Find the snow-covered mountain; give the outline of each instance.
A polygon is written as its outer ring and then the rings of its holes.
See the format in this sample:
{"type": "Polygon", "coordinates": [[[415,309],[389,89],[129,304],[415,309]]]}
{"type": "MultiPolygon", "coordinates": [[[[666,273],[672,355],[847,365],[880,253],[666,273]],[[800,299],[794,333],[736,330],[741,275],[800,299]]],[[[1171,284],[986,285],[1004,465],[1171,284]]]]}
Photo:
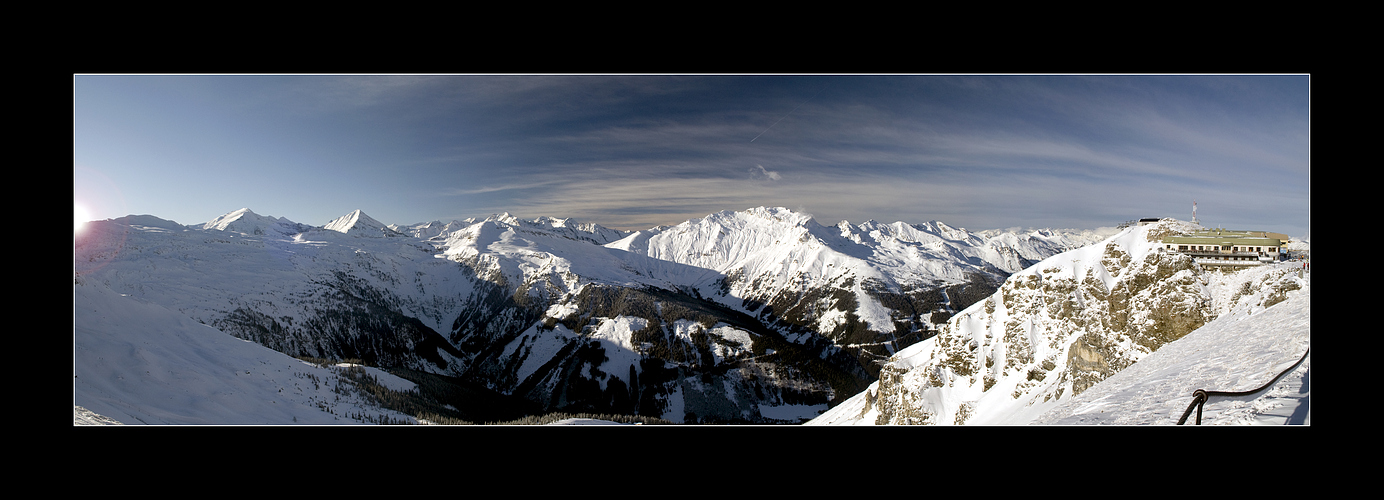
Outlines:
{"type": "Polygon", "coordinates": [[[924,337],[954,311],[989,293],[1009,275],[1055,253],[1087,244],[1096,239],[1096,233],[1067,231],[995,232],[985,236],[936,221],[923,224],[865,222],[854,226],[845,220],[834,226],[822,226],[809,216],[783,208],[762,207],[743,211],[724,211],[677,225],[637,232],[606,246],[711,270],[723,276],[711,287],[701,286],[700,292],[727,305],[737,307],[796,338],[822,336],[851,351],[872,372],[879,361],[924,337]]]}
{"type": "Polygon", "coordinates": [[[1099,233],[1089,231],[1060,233],[1052,230],[975,233],[936,221],[923,224],[865,222],[854,226],[845,220],[834,226],[823,226],[808,215],[781,208],[761,207],[743,211],[724,211],[674,226],[665,226],[637,232],[607,246],[666,260],[715,270],[724,274],[741,273],[751,278],[774,275],[777,282],[787,275],[837,276],[849,273],[863,273],[894,286],[906,284],[943,284],[968,282],[973,274],[1009,275],[1055,253],[1098,241],[1099,233]]]}
{"type": "Polygon", "coordinates": [[[395,237],[404,235],[370,217],[360,210],[356,210],[350,213],[333,220],[322,227],[325,229],[355,236],[378,237],[395,237]]]}
{"type": "MultiPolygon", "coordinates": [[[[477,220],[387,226],[358,210],[318,227],[240,209],[203,224],[184,225],[147,215],[91,223],[73,242],[76,279],[289,355],[336,359],[357,358],[374,365],[418,370],[477,381],[500,393],[525,397],[546,411],[599,412],[650,415],[678,422],[797,422],[865,388],[885,358],[928,337],[957,310],[981,298],[1023,265],[1089,241],[1091,233],[1044,231],[975,233],[936,222],[822,226],[807,216],[777,207],[722,213],[676,225],[631,233],[554,217],[524,220],[505,214],[477,220]]],[[[75,307],[91,299],[81,294],[75,307]]]]}
{"type": "MultiPolygon", "coordinates": [[[[810,422],[814,425],[872,425],[879,424],[998,425],[1036,422],[1065,423],[1071,420],[1035,420],[1041,415],[1083,397],[1087,391],[1219,318],[1226,318],[1210,331],[1221,331],[1234,318],[1253,314],[1296,297],[1295,305],[1274,312],[1293,311],[1292,329],[1276,332],[1301,344],[1307,342],[1307,279],[1299,276],[1299,264],[1287,262],[1230,272],[1205,270],[1181,254],[1161,251],[1157,243],[1164,234],[1191,229],[1189,224],[1169,219],[1151,225],[1131,227],[1101,243],[1057,254],[1011,276],[996,293],[953,316],[936,335],[889,358],[872,387],[810,422]]],[[[1242,349],[1234,339],[1220,338],[1217,345],[1231,351],[1242,349]]],[[[1290,353],[1277,353],[1295,359],[1306,347],[1294,345],[1290,353]]],[[[1190,390],[1175,396],[1184,399],[1190,390]]]]}
{"type": "Polygon", "coordinates": [[[277,234],[290,235],[310,230],[310,226],[296,223],[282,217],[276,218],[258,215],[246,207],[216,218],[201,225],[201,229],[258,235],[262,235],[270,232],[277,234]]]}

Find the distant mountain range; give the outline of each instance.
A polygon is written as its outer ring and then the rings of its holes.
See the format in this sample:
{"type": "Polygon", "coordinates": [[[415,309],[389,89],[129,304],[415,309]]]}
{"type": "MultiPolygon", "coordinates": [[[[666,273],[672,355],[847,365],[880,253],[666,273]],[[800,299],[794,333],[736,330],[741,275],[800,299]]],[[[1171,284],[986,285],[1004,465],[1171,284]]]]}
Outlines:
{"type": "Polygon", "coordinates": [[[234,336],[292,356],[358,361],[380,368],[422,371],[478,384],[544,412],[585,412],[647,416],[685,423],[797,423],[813,417],[875,384],[891,356],[944,332],[957,313],[991,296],[1010,276],[1061,253],[1101,241],[1113,234],[1074,230],[970,231],[935,221],[822,225],[806,215],[780,207],[720,212],[672,226],[627,232],[550,216],[526,220],[506,214],[460,221],[386,225],[357,210],[317,227],[239,209],[202,224],[185,225],[144,214],[91,223],[73,241],[76,279],[138,301],[157,305],[234,336]]]}

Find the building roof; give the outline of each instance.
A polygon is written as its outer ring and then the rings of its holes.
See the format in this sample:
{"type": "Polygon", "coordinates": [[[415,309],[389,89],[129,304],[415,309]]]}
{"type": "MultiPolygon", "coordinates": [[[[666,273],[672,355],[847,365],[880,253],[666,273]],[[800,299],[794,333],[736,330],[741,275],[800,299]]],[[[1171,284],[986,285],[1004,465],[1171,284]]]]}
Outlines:
{"type": "Polygon", "coordinates": [[[1268,236],[1277,234],[1260,231],[1239,231],[1219,229],[1210,230],[1187,233],[1175,236],[1170,236],[1163,238],[1162,242],[1168,244],[1187,244],[1231,246],[1272,246],[1276,247],[1282,245],[1282,239],[1268,236]]]}

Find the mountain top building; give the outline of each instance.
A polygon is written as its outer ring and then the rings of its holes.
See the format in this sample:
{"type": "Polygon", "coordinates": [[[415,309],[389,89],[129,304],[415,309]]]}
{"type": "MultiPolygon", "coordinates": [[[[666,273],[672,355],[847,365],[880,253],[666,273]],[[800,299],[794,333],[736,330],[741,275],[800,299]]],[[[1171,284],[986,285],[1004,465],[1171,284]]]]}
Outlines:
{"type": "Polygon", "coordinates": [[[1287,235],[1262,231],[1243,231],[1220,229],[1207,229],[1163,238],[1161,242],[1165,251],[1173,251],[1190,255],[1197,264],[1217,266],[1253,266],[1274,262],[1282,258],[1281,244],[1289,239],[1287,235]]]}

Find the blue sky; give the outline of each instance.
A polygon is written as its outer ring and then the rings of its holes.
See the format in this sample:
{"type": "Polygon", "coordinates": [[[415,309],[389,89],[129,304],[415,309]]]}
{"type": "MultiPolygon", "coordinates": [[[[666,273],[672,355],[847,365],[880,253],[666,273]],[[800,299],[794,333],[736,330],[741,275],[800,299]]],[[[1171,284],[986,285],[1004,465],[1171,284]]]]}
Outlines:
{"type": "Polygon", "coordinates": [[[548,214],[629,230],[676,223],[720,211],[779,205],[813,214],[822,224],[938,220],[973,230],[1015,227],[1097,228],[1151,215],[1189,220],[1194,199],[1203,224],[1308,236],[1310,160],[1309,76],[1305,75],[73,75],[74,204],[85,206],[93,220],[143,213],[193,225],[243,207],[317,226],[358,208],[386,224],[460,219],[504,212],[527,218],[548,214]]]}

